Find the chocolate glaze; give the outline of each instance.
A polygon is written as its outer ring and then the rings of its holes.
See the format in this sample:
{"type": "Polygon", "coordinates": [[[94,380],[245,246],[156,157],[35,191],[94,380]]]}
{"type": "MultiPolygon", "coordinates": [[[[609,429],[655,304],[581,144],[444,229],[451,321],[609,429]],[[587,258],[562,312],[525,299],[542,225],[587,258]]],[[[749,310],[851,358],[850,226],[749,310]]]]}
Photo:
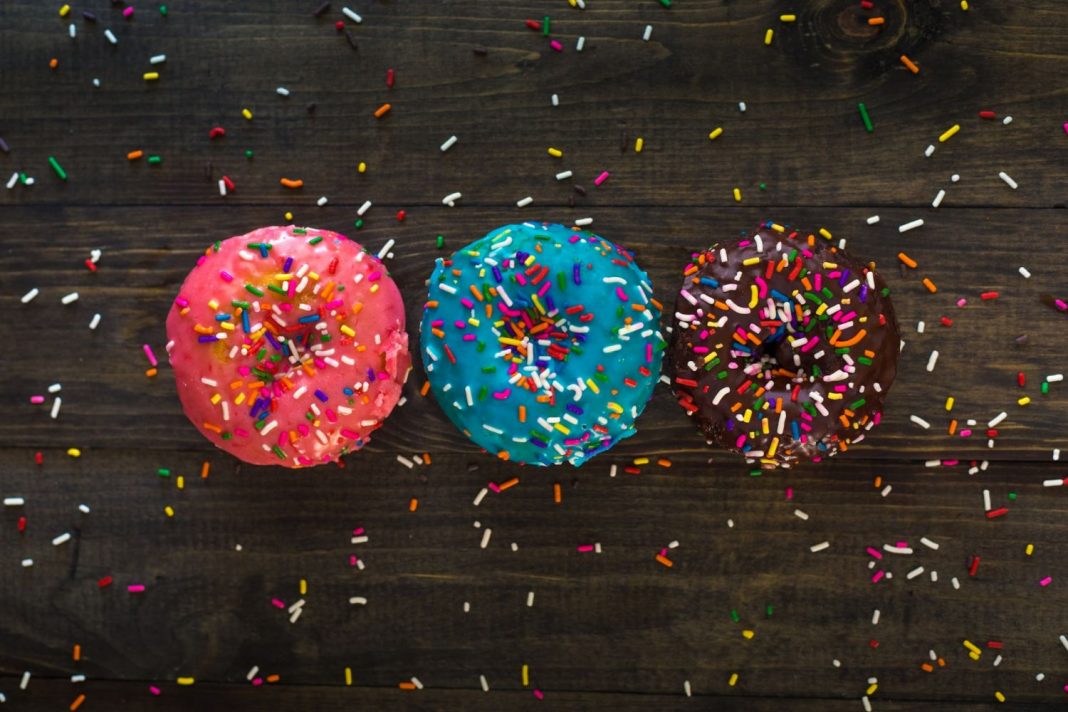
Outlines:
{"type": "Polygon", "coordinates": [[[673,391],[686,412],[694,417],[708,442],[741,453],[764,468],[787,467],[800,459],[820,460],[862,440],[866,431],[879,423],[884,398],[895,377],[900,344],[898,326],[886,284],[877,272],[839,250],[828,239],[767,224],[750,235],[725,240],[695,256],[686,270],[676,305],[669,371],[673,391]]]}

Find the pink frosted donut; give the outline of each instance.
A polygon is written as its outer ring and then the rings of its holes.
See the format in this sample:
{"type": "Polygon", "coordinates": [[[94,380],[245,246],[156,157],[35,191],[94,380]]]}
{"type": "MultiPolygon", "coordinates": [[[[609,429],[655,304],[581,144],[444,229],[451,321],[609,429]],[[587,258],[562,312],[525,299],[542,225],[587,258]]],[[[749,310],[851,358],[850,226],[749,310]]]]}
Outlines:
{"type": "Polygon", "coordinates": [[[382,262],[354,241],[330,231],[290,226],[263,228],[211,245],[185,280],[167,318],[168,352],[186,417],[214,444],[248,463],[303,467],[330,462],[363,446],[396,405],[411,365],[401,295],[382,262]]]}

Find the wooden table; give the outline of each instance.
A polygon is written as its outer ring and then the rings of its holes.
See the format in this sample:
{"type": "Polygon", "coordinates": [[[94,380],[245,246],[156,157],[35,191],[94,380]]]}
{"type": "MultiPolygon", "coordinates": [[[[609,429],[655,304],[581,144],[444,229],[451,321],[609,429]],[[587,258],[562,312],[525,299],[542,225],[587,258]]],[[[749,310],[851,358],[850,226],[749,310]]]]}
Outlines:
{"type": "Polygon", "coordinates": [[[869,11],[855,1],[587,0],[585,12],[562,2],[351,2],[362,24],[312,2],[175,2],[164,16],[154,3],[79,3],[63,18],[58,3],[6,0],[0,11],[0,176],[22,171],[35,182],[1,190],[0,493],[26,502],[0,510],[0,689],[15,709],[61,709],[85,696],[82,709],[330,709],[335,708],[860,710],[866,692],[874,710],[987,708],[1002,693],[1014,709],[1054,707],[1067,701],[1067,506],[1055,449],[1067,445],[1065,384],[1042,381],[1064,369],[1066,315],[1042,300],[1066,295],[1065,130],[1068,6],[1049,0],[971,0],[876,0],[869,11]],[[709,452],[665,387],[659,387],[634,436],[581,469],[531,470],[479,453],[419,391],[426,377],[418,366],[406,385],[407,400],[363,452],[310,472],[244,467],[203,440],[182,414],[168,367],[147,378],[143,343],[163,354],[165,314],[182,278],[208,243],[265,224],[284,224],[289,210],[295,222],[344,231],[377,252],[389,239],[414,341],[432,260],[508,221],[594,219],[592,229],[633,249],[669,305],[689,253],[767,219],[830,232],[854,253],[877,261],[892,286],[906,344],[883,424],[866,442],[832,461],[754,477],[740,458],[709,452]],[[515,477],[520,485],[472,504],[481,487],[515,477]],[[408,468],[397,459],[425,453],[432,462],[408,468]],[[906,541],[913,555],[888,554],[882,546],[906,541]],[[279,177],[303,178],[302,190],[282,188],[279,177]],[[866,131],[857,103],[865,104],[875,131],[866,131]],[[453,209],[441,203],[454,190],[464,195],[453,209]],[[671,569],[654,558],[670,544],[671,569]],[[357,230],[356,209],[374,201],[357,230]],[[306,601],[295,624],[287,608],[306,601]],[[639,475],[622,471],[644,456],[639,475]],[[988,422],[1007,412],[988,439],[988,422]],[[361,526],[369,541],[349,543],[361,526]]]}

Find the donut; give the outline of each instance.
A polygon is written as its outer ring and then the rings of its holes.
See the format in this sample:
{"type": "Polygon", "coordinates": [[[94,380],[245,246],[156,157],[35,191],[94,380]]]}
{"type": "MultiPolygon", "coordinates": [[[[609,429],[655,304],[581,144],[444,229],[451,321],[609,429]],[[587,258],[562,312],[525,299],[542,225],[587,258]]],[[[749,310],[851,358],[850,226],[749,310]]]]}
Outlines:
{"type": "Polygon", "coordinates": [[[410,367],[404,308],[398,288],[379,259],[345,236],[326,230],[289,226],[261,228],[211,245],[184,281],[167,317],[168,352],[184,412],[195,427],[216,446],[249,463],[297,468],[327,463],[363,446],[397,404],[410,367]]]}
{"type": "Polygon", "coordinates": [[[588,231],[551,224],[522,223],[500,227],[454,253],[449,259],[438,259],[430,280],[421,326],[422,358],[431,391],[451,421],[480,447],[504,459],[541,466],[568,463],[577,466],[636,432],[634,423],[651,396],[666,345],[659,328],[661,305],[653,298],[650,282],[629,252],[588,231]]]}
{"type": "Polygon", "coordinates": [[[880,422],[882,405],[896,374],[901,339],[888,288],[873,266],[860,263],[822,237],[767,223],[749,235],[727,239],[696,255],[686,268],[676,304],[669,368],[670,384],[681,406],[694,418],[708,443],[741,453],[764,468],[788,467],[794,462],[831,456],[864,439],[865,433],[880,422]]]}

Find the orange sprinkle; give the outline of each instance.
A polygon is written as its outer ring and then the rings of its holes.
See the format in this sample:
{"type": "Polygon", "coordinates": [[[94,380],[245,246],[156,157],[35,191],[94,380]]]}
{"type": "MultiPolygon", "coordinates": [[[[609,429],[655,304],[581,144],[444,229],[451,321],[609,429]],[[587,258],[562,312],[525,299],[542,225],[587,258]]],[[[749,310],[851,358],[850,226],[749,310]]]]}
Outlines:
{"type": "Polygon", "coordinates": [[[559,483],[554,483],[553,488],[553,498],[555,503],[557,504],[561,503],[562,499],[561,490],[559,483]]]}
{"type": "Polygon", "coordinates": [[[936,293],[937,289],[936,285],[928,278],[924,278],[923,281],[924,286],[932,293],[936,293]]]}
{"type": "Polygon", "coordinates": [[[904,252],[899,252],[897,256],[900,261],[910,268],[916,268],[919,264],[904,252]]]}
{"type": "Polygon", "coordinates": [[[933,672],[933,666],[928,663],[923,663],[920,668],[926,672],[933,672]]]}
{"type": "Polygon", "coordinates": [[[900,61],[914,74],[918,74],[920,70],[918,66],[911,61],[906,55],[900,55],[900,61]]]}
{"type": "Polygon", "coordinates": [[[955,432],[958,424],[956,419],[952,419],[950,423],[948,430],[948,434],[953,435],[955,432]]]}
{"type": "Polygon", "coordinates": [[[73,712],[79,708],[85,700],[86,696],[85,694],[81,694],[77,697],[76,697],[69,707],[70,711],[73,712]]]}
{"type": "Polygon", "coordinates": [[[273,674],[269,675],[265,678],[268,683],[274,683],[280,680],[280,674],[273,674]]]}
{"type": "Polygon", "coordinates": [[[425,397],[429,391],[430,385],[429,381],[425,381],[423,385],[420,389],[420,395],[425,397]]]}
{"type": "Polygon", "coordinates": [[[945,667],[946,665],[944,658],[940,657],[939,657],[937,661],[939,667],[945,667]]]}
{"type": "Polygon", "coordinates": [[[149,369],[145,371],[145,375],[150,378],[156,376],[157,374],[157,369],[155,368],[149,368],[149,369]]]}
{"type": "Polygon", "coordinates": [[[49,63],[49,67],[54,70],[58,67],[58,59],[54,58],[52,58],[49,63]]]}
{"type": "Polygon", "coordinates": [[[126,156],[126,158],[131,161],[139,159],[143,156],[143,150],[135,150],[130,152],[126,156]]]}
{"type": "Polygon", "coordinates": [[[423,453],[423,457],[425,465],[429,465],[433,463],[431,461],[431,456],[427,453],[423,453]]]}
{"type": "Polygon", "coordinates": [[[876,476],[874,481],[874,485],[873,486],[877,489],[881,487],[882,480],[881,476],[876,476]]]}
{"type": "Polygon", "coordinates": [[[218,426],[211,423],[205,422],[201,425],[206,429],[210,430],[216,433],[221,434],[223,430],[218,426]]]}
{"type": "Polygon", "coordinates": [[[526,408],[524,405],[520,405],[518,409],[518,418],[519,422],[524,423],[526,422],[526,408]]]}
{"type": "Polygon", "coordinates": [[[839,341],[838,339],[841,335],[839,330],[836,329],[834,337],[830,341],[831,345],[837,347],[846,347],[855,345],[867,335],[866,329],[861,329],[851,338],[845,341],[839,341]]]}
{"type": "Polygon", "coordinates": [[[504,491],[518,484],[520,480],[518,477],[514,477],[499,485],[499,490],[504,491]]]}
{"type": "Polygon", "coordinates": [[[390,103],[385,103],[378,108],[373,114],[375,118],[380,118],[390,111],[392,107],[390,103]]]}
{"type": "Polygon", "coordinates": [[[288,188],[292,189],[296,189],[302,187],[304,183],[302,179],[289,179],[284,177],[280,179],[280,184],[288,188]]]}
{"type": "Polygon", "coordinates": [[[673,562],[669,559],[661,554],[656,554],[656,560],[663,565],[669,568],[673,567],[673,562]]]}
{"type": "Polygon", "coordinates": [[[411,682],[402,682],[397,686],[403,690],[415,690],[416,688],[415,684],[411,682]]]}
{"type": "Polygon", "coordinates": [[[673,465],[670,460],[666,458],[658,459],[657,464],[662,467],[669,468],[673,465]]]}
{"type": "Polygon", "coordinates": [[[414,512],[418,509],[418,499],[413,497],[410,501],[409,506],[409,511],[414,512]]]}
{"type": "Polygon", "coordinates": [[[209,476],[210,468],[210,463],[206,461],[202,464],[201,473],[201,479],[205,479],[209,476]]]}
{"type": "Polygon", "coordinates": [[[75,644],[73,648],[73,652],[72,657],[74,661],[80,661],[81,657],[81,648],[79,644],[75,644]]]}
{"type": "Polygon", "coordinates": [[[873,26],[881,25],[885,24],[885,18],[881,17],[873,17],[868,19],[868,25],[873,26]]]}

